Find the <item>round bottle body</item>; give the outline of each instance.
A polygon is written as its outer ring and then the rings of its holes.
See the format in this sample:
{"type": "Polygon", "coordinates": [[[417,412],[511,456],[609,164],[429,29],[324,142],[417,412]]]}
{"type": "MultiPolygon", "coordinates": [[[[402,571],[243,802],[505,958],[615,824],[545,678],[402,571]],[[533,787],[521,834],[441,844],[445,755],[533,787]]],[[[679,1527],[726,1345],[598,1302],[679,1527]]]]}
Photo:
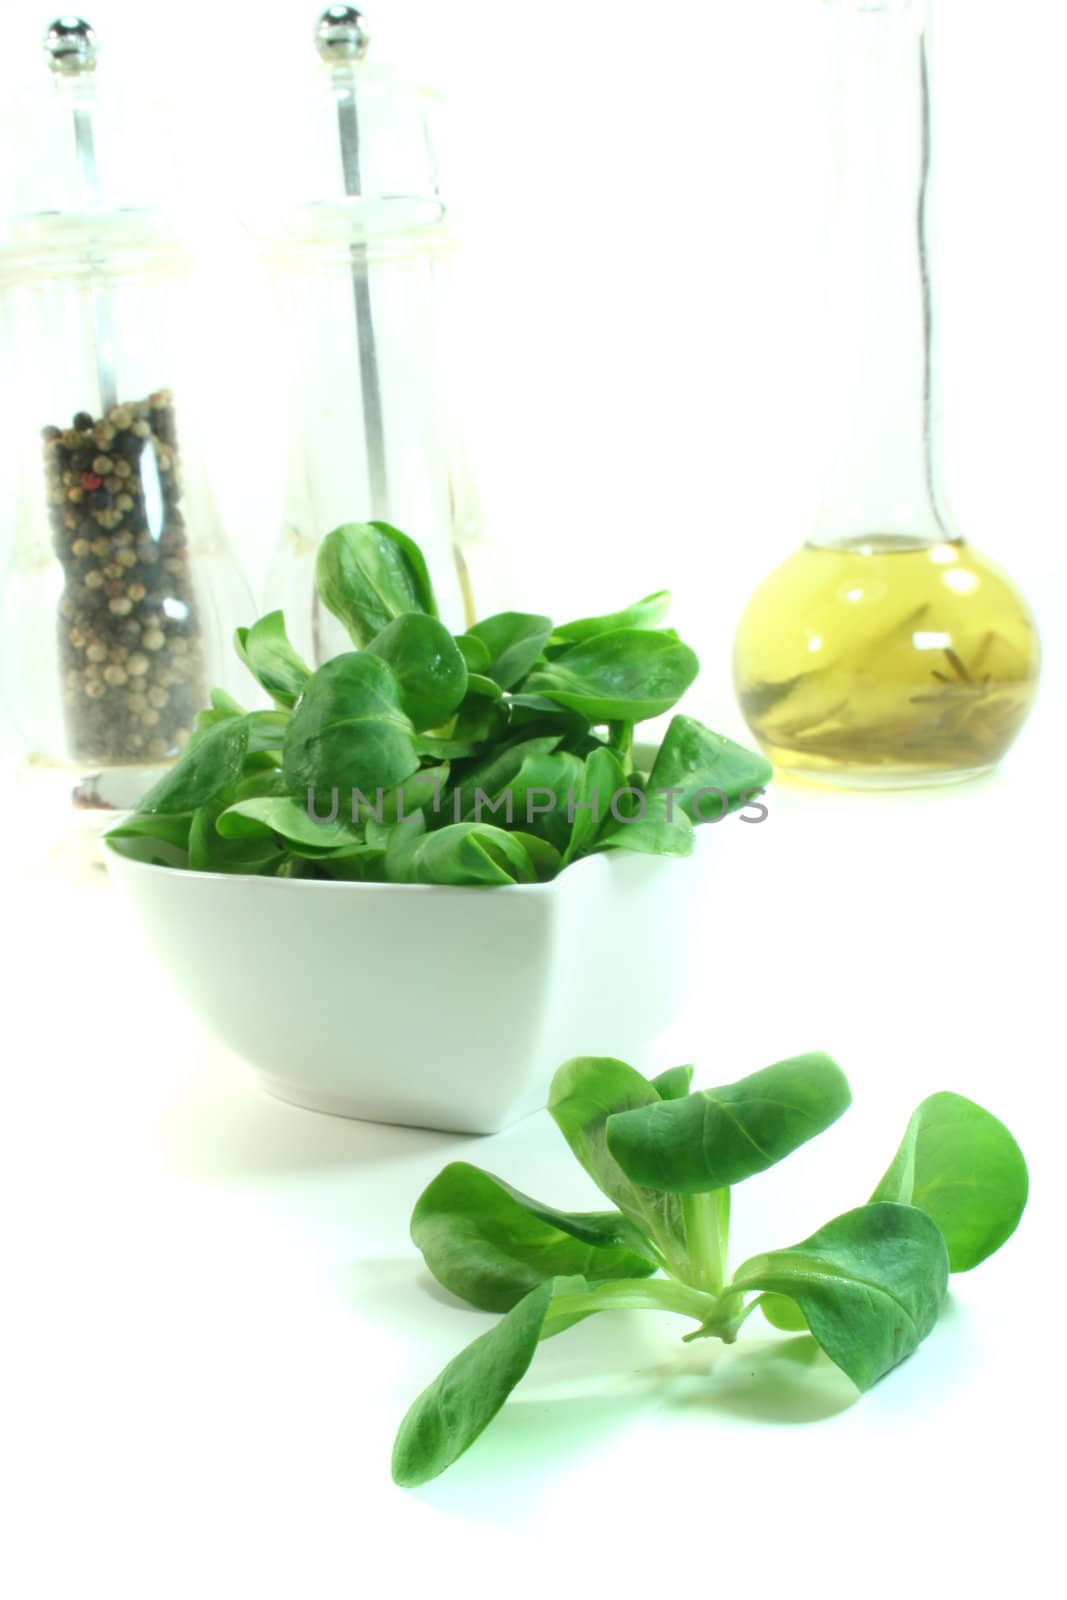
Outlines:
{"type": "Polygon", "coordinates": [[[1001,570],[959,539],[939,541],[867,535],[828,545],[805,544],[761,583],[744,610],[735,643],[734,677],[741,708],[755,737],[774,764],[795,775],[844,786],[903,787],[964,780],[992,769],[1011,745],[1035,702],[1041,655],[1033,617],[1017,588],[1001,570]]]}

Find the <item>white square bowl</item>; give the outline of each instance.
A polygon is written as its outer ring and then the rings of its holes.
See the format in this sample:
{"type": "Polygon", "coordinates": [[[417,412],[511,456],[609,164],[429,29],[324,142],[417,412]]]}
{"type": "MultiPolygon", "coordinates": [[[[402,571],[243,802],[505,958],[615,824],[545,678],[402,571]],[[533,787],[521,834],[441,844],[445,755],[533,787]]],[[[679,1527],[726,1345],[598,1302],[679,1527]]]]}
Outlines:
{"type": "Polygon", "coordinates": [[[579,1054],[614,1055],[647,1067],[650,1048],[691,994],[717,827],[702,827],[693,857],[679,860],[619,850],[587,857],[545,884],[479,888],[289,880],[195,872],[135,862],[105,848],[110,874],[131,903],[147,938],[178,991],[219,1040],[253,1065],[267,1091],[294,1104],[344,1116],[459,1132],[491,1133],[544,1105],[551,1075],[564,1060],[579,1054]]]}

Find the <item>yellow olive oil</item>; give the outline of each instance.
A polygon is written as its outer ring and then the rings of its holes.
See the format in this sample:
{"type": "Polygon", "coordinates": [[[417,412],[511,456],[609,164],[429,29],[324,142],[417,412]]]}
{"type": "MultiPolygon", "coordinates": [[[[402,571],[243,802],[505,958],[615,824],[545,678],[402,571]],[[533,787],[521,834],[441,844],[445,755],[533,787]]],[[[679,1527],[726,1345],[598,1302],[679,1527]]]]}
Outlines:
{"type": "Polygon", "coordinates": [[[994,767],[1014,740],[1036,698],[1040,648],[1032,616],[1017,589],[997,567],[959,540],[936,543],[894,535],[866,536],[830,545],[805,544],[761,584],[746,607],[737,636],[734,661],[735,686],[747,722],[766,753],[780,768],[817,780],[848,785],[893,787],[964,779],[994,767]]]}

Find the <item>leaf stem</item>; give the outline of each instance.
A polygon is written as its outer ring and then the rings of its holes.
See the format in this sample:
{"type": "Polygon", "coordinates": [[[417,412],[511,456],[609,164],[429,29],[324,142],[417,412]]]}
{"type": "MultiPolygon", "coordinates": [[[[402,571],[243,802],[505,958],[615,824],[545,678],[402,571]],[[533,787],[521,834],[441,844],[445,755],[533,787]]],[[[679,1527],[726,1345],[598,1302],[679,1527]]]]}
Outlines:
{"type": "Polygon", "coordinates": [[[564,1293],[551,1301],[546,1317],[546,1323],[580,1314],[614,1310],[655,1310],[668,1311],[694,1318],[704,1324],[715,1314],[716,1299],[705,1292],[668,1279],[611,1280],[586,1292],[564,1293]]]}
{"type": "Polygon", "coordinates": [[[730,1207],[730,1189],[721,1189],[713,1192],[682,1196],[682,1204],[689,1268],[688,1281],[708,1293],[718,1297],[722,1292],[727,1274],[727,1253],[730,1207]]]}
{"type": "Polygon", "coordinates": [[[619,757],[625,771],[629,771],[632,755],[634,726],[631,722],[617,721],[608,723],[608,742],[610,747],[615,750],[619,757]]]}
{"type": "Polygon", "coordinates": [[[715,1337],[727,1344],[735,1343],[740,1327],[759,1303],[759,1297],[754,1297],[745,1307],[743,1294],[731,1288],[721,1295],[715,1305],[712,1312],[699,1329],[683,1337],[685,1343],[700,1338],[715,1337]]]}

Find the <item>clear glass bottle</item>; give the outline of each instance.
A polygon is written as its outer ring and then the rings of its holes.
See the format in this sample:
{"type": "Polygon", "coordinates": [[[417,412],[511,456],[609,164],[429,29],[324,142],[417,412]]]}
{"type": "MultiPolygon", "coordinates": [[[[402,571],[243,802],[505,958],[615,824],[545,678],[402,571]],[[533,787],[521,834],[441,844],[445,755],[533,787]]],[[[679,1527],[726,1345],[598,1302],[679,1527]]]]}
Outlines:
{"type": "Polygon", "coordinates": [[[109,203],[96,172],[95,40],[88,26],[64,19],[48,36],[56,95],[41,111],[66,188],[48,196],[49,209],[20,211],[0,224],[0,290],[7,338],[7,456],[17,474],[9,564],[3,591],[2,686],[27,757],[24,775],[34,789],[105,822],[113,810],[131,807],[179,752],[212,686],[243,687],[230,642],[234,626],[253,617],[251,601],[221,528],[201,457],[197,431],[195,307],[190,262],[158,211],[109,203]]]}
{"type": "Polygon", "coordinates": [[[1009,577],[962,540],[942,488],[936,290],[931,249],[933,225],[928,0],[826,0],[834,41],[837,190],[828,267],[829,304],[827,457],[821,511],[809,541],[759,586],[742,616],[735,644],[735,685],[743,713],[760,745],[780,768],[803,777],[850,786],[895,787],[959,781],[992,769],[1015,739],[1034,701],[1039,673],[1039,646],[1032,614],[1009,577]]]}
{"type": "Polygon", "coordinates": [[[362,15],[352,6],[334,5],[321,14],[316,34],[319,82],[302,144],[314,174],[303,197],[252,219],[272,271],[289,370],[290,456],[283,526],[267,585],[267,604],[284,610],[290,635],[307,658],[317,663],[350,646],[344,631],[316,600],[313,565],[320,540],[334,527],[347,521],[386,520],[417,539],[427,556],[445,619],[458,628],[475,620],[474,584],[479,569],[497,585],[446,379],[447,273],[452,241],[422,94],[384,67],[365,59],[369,38],[362,15]]]}

